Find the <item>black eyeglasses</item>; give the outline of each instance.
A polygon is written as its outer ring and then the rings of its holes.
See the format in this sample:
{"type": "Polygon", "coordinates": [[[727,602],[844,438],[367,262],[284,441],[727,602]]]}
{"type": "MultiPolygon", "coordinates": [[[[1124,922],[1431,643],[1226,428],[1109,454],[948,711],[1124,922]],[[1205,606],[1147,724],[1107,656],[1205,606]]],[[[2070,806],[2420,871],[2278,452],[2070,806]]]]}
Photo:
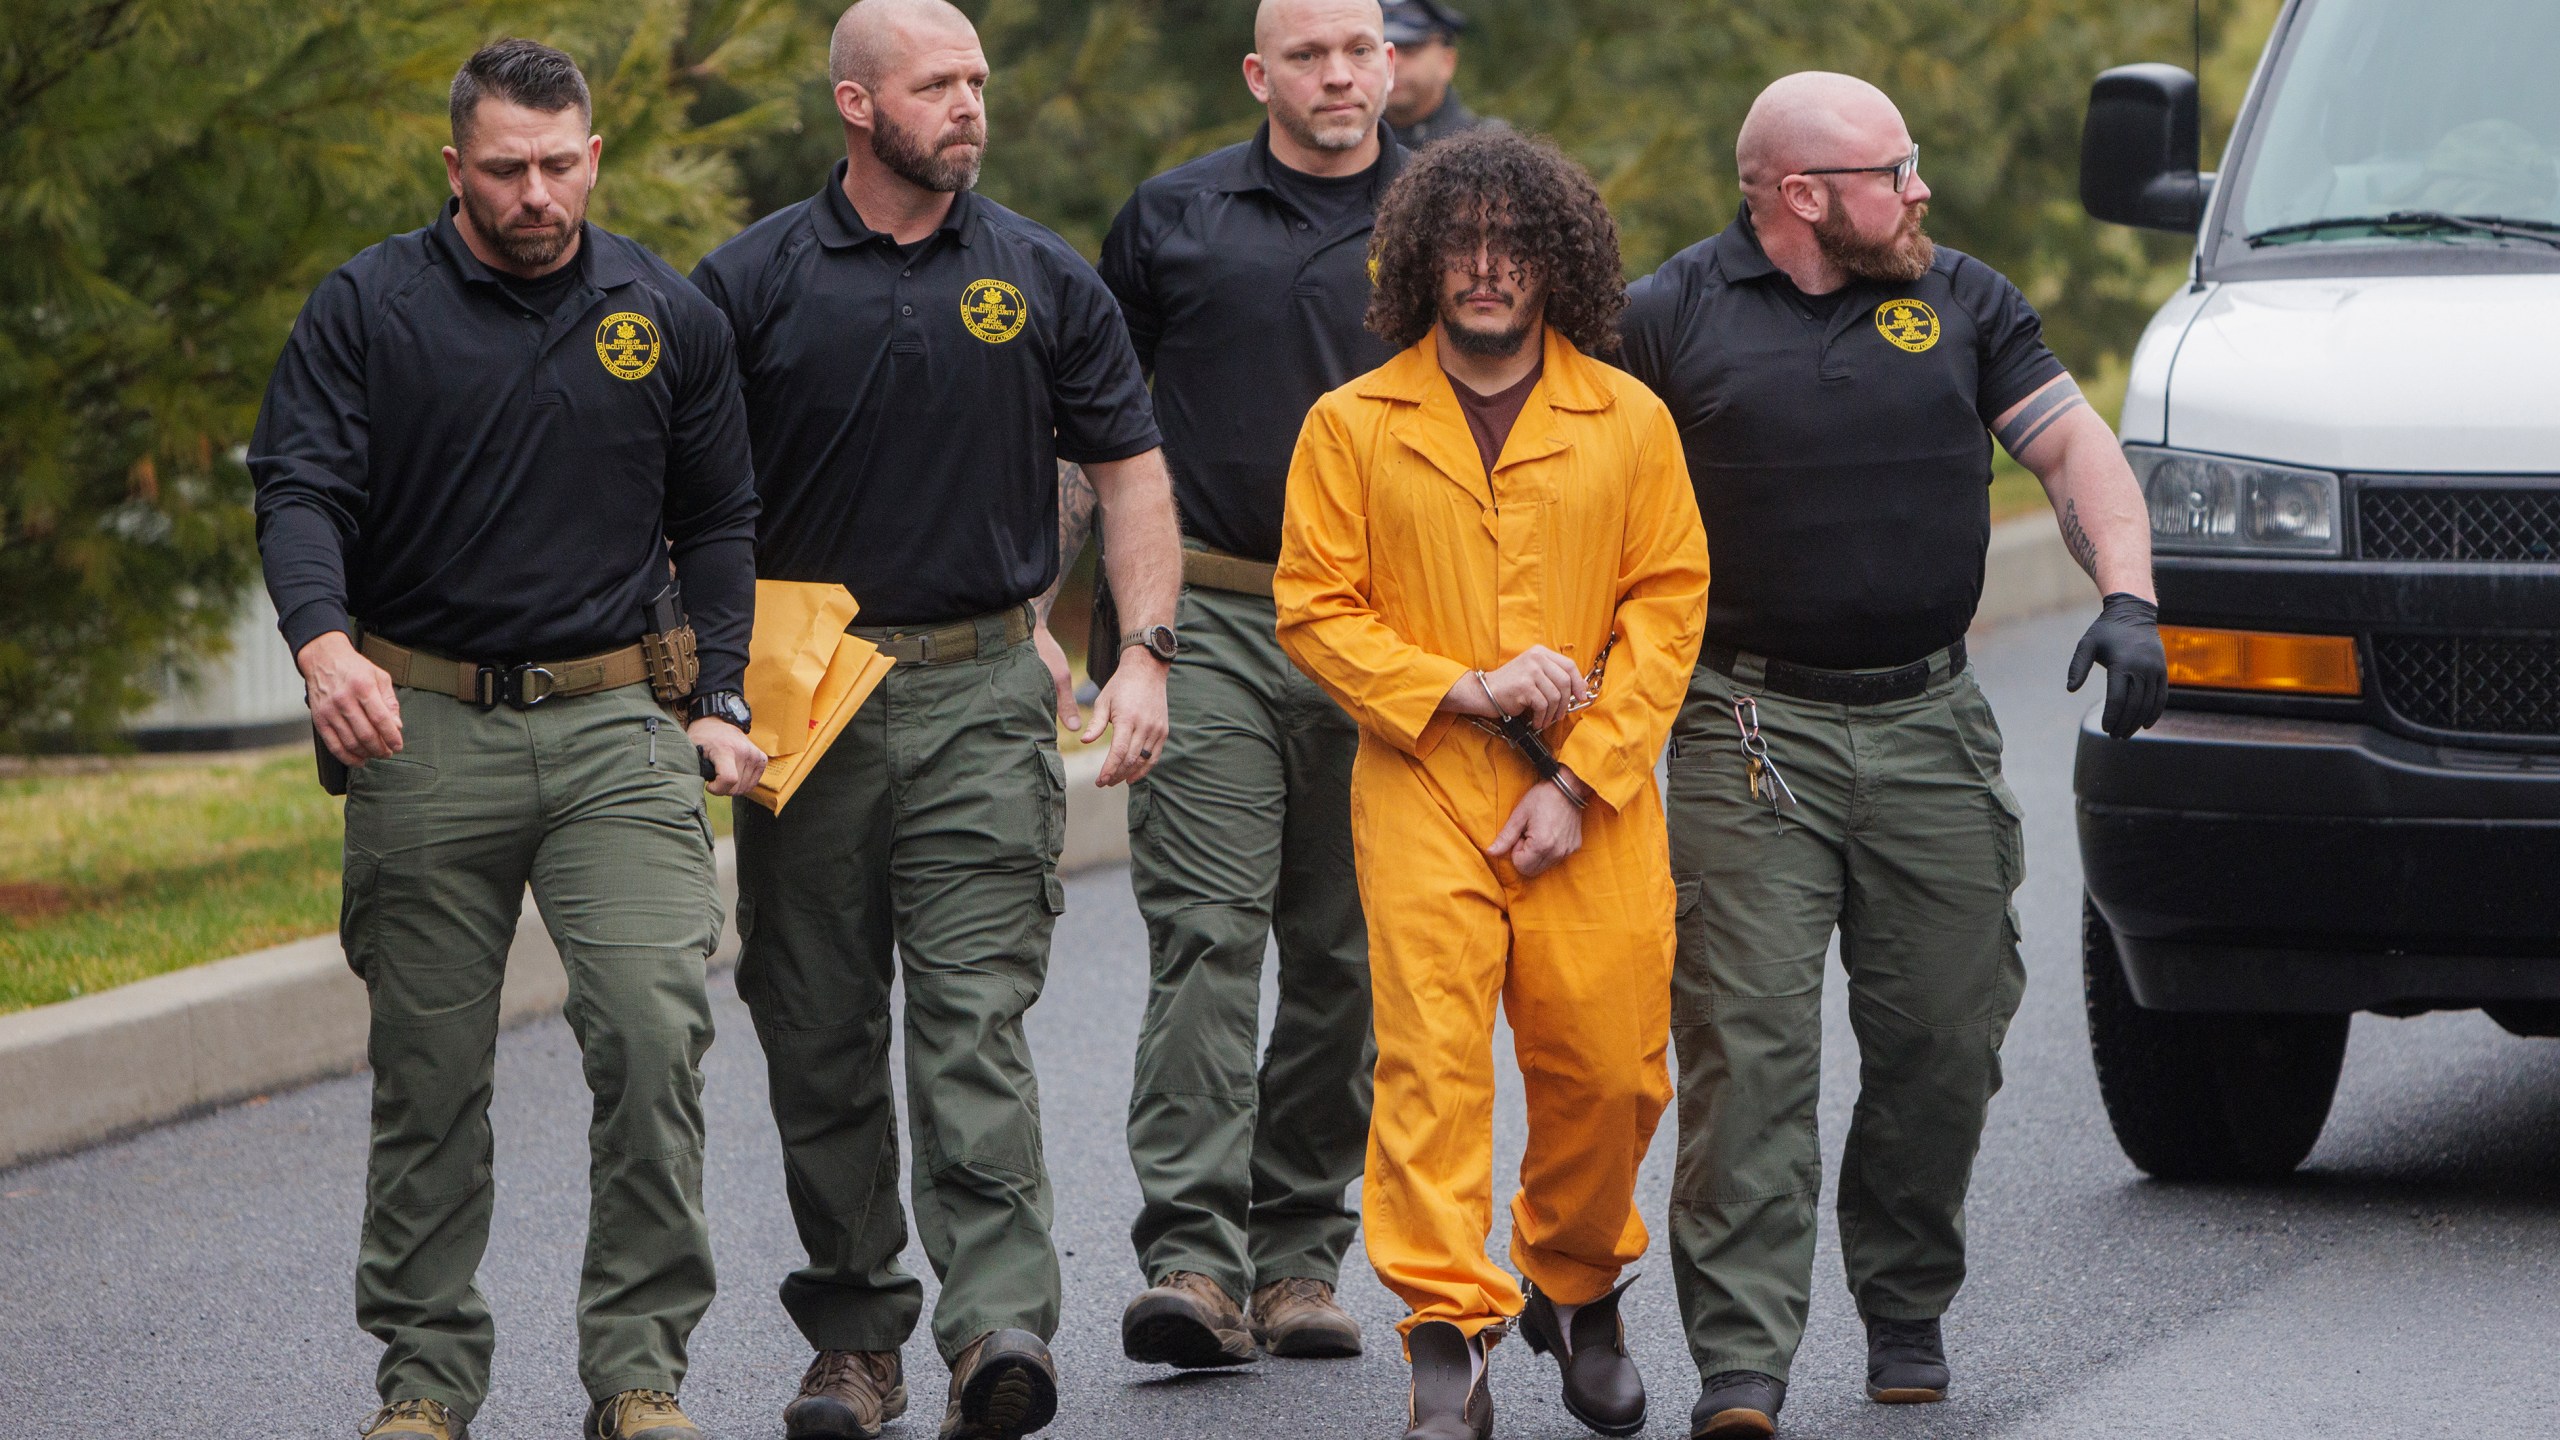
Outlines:
{"type": "Polygon", "coordinates": [[[1804,170],[1795,173],[1810,176],[1816,175],[1873,173],[1891,175],[1893,192],[1900,194],[1904,192],[1911,179],[1915,177],[1919,158],[1919,150],[1916,145],[1904,159],[1889,165],[1854,167],[1834,167],[1804,170]]]}

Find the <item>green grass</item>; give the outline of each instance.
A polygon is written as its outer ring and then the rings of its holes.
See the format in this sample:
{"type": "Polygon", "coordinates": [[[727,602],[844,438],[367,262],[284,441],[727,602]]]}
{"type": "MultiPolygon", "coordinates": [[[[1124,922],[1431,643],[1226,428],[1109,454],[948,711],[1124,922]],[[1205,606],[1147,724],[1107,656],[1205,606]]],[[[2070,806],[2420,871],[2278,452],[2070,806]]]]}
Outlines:
{"type": "Polygon", "coordinates": [[[333,929],[338,909],[341,828],[338,803],[318,790],[306,749],[285,754],[216,761],[132,761],[74,773],[43,773],[0,779],[0,1013],[56,1001],[333,929]]]}
{"type": "MultiPolygon", "coordinates": [[[[319,791],[307,748],[218,760],[135,760],[0,778],[0,1013],[46,1004],[335,929],[339,902],[342,829],[339,802],[319,791]]],[[[715,833],[730,834],[729,801],[714,797],[709,808],[715,833]]]]}

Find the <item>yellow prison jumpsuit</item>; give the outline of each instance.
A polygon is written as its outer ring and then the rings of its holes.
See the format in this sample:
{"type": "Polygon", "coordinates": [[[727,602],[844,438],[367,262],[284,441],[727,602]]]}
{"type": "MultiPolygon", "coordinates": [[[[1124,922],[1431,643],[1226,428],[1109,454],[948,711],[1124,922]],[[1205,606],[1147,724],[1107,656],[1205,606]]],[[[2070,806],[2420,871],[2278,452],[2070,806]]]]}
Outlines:
{"type": "Polygon", "coordinates": [[[1513,1028],[1530,1118],[1510,1255],[1524,1275],[1562,1305],[1599,1299],[1648,1244],[1633,1198],[1638,1169],[1671,1091],[1665,1060],[1676,903],[1654,764],[1687,688],[1703,626],[1709,558],[1677,431],[1664,405],[1628,374],[1582,355],[1550,329],[1543,370],[1489,479],[1431,337],[1317,403],[1304,427],[1290,475],[1276,591],[1279,640],[1293,660],[1361,723],[1351,806],[1361,901],[1369,921],[1378,1062],[1362,1207],[1368,1252],[1381,1280],[1413,1308],[1399,1329],[1443,1319],[1472,1335],[1520,1311],[1520,1288],[1484,1251],[1491,1218],[1494,1003],[1500,997],[1513,1028]],[[1469,669],[1491,670],[1541,642],[1587,669],[1613,630],[1619,635],[1597,702],[1547,734],[1563,761],[1595,791],[1578,852],[1533,881],[1485,853],[1536,776],[1507,744],[1436,708],[1469,669]]]}

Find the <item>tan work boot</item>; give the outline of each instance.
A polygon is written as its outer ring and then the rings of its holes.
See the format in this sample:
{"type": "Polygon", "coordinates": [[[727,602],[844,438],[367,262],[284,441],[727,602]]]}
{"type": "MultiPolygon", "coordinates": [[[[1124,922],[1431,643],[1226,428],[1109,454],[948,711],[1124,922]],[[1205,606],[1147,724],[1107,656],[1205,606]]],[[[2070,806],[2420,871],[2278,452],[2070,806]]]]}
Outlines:
{"type": "Polygon", "coordinates": [[[589,1440],[702,1440],[702,1432],[680,1409],[672,1392],[637,1389],[620,1392],[595,1407],[588,1418],[587,1433],[589,1440]]]}
{"type": "Polygon", "coordinates": [[[1041,1339],[1020,1329],[999,1329],[974,1339],[953,1361],[946,1415],[939,1432],[940,1440],[1014,1440],[1045,1427],[1056,1416],[1057,1378],[1053,1360],[1041,1339]]]}
{"type": "Polygon", "coordinates": [[[406,1399],[386,1403],[361,1425],[359,1432],[363,1440],[468,1440],[468,1424],[455,1416],[443,1403],[429,1399],[406,1399]]]}
{"type": "Polygon", "coordinates": [[[1140,1293],[1125,1310],[1122,1323],[1124,1352],[1132,1361],[1191,1369],[1243,1365],[1257,1359],[1252,1329],[1241,1309],[1216,1281],[1195,1272],[1173,1271],[1159,1284],[1140,1293]]]}
{"type": "Polygon", "coordinates": [[[862,1352],[820,1351],[804,1375],[797,1398],[783,1411],[787,1440],[876,1440],[886,1422],[902,1417],[908,1407],[908,1394],[903,1382],[901,1357],[897,1351],[862,1352]]]}
{"type": "Polygon", "coordinates": [[[1337,1303],[1333,1285],[1308,1277],[1289,1277],[1256,1288],[1250,1301],[1254,1340],[1275,1356],[1290,1358],[1343,1358],[1362,1354],[1362,1334],[1358,1323],[1337,1303]]]}

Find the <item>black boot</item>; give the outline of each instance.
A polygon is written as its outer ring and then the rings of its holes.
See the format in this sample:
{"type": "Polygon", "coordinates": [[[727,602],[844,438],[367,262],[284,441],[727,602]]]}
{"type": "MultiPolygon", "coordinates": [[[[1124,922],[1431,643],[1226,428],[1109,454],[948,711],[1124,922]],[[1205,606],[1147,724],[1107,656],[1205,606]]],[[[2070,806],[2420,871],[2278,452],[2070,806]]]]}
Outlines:
{"type": "Polygon", "coordinates": [[[1408,1427],[1403,1440],[1490,1440],[1493,1422],[1492,1407],[1486,1375],[1476,1374],[1481,1342],[1464,1336],[1453,1323],[1429,1321],[1414,1328],[1406,1338],[1412,1369],[1408,1427]]]}
{"type": "Polygon", "coordinates": [[[1691,1440],[1764,1440],[1776,1432],[1776,1417],[1785,1399],[1786,1382],[1758,1371],[1724,1371],[1707,1378],[1702,1396],[1691,1413],[1691,1440]]]}
{"type": "Polygon", "coordinates": [[[1869,1347],[1867,1394],[1876,1402],[1890,1404],[1936,1403],[1944,1400],[1950,1381],[1939,1319],[1907,1320],[1864,1317],[1869,1347]]]}
{"type": "Polygon", "coordinates": [[[1572,1417],[1599,1434],[1616,1437],[1637,1434],[1645,1424],[1646,1398],[1641,1376],[1626,1349],[1618,1302],[1635,1277],[1631,1277],[1605,1295],[1577,1308],[1567,1336],[1551,1299],[1524,1281],[1526,1300],[1520,1319],[1521,1331],[1534,1353],[1554,1355],[1562,1371],[1562,1403],[1572,1417]]]}

